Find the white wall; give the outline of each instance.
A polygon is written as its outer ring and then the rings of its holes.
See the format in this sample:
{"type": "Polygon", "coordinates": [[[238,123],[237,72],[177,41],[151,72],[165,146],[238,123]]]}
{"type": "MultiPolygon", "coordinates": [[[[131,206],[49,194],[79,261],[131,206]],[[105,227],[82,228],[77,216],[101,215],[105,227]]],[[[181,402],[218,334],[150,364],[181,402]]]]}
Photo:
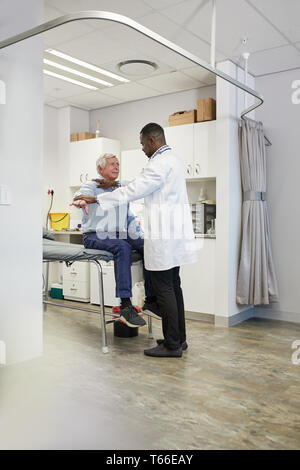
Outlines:
{"type": "Polygon", "coordinates": [[[135,149],[140,148],[139,133],[143,126],[150,122],[156,122],[163,127],[168,127],[168,116],[178,111],[188,110],[197,108],[197,100],[202,98],[211,97],[215,98],[216,94],[215,86],[209,86],[196,89],[175,93],[118,105],[96,110],[90,112],[90,131],[95,132],[98,119],[100,122],[100,135],[106,137],[121,140],[121,150],[135,149]]]}
{"type": "Polygon", "coordinates": [[[49,209],[51,200],[47,193],[48,189],[54,190],[54,197],[51,212],[70,212],[73,219],[78,218],[78,210],[69,206],[72,199],[72,192],[69,185],[70,174],[69,146],[71,133],[83,131],[89,131],[89,122],[90,116],[88,111],[73,107],[67,107],[59,109],[44,105],[44,131],[45,135],[44,144],[44,174],[43,178],[44,182],[43,189],[43,224],[46,224],[47,213],[49,209]]]}
{"type": "Polygon", "coordinates": [[[44,182],[43,197],[43,223],[45,226],[47,213],[50,206],[50,197],[47,193],[48,188],[54,190],[54,197],[51,212],[67,212],[70,199],[69,190],[69,150],[68,146],[69,142],[70,126],[70,107],[59,109],[59,110],[46,105],[44,108],[44,130],[45,134],[44,145],[44,173],[43,178],[44,182]]]}
{"type": "MultiPolygon", "coordinates": [[[[0,182],[10,187],[12,203],[8,206],[0,206],[1,227],[0,238],[0,257],[1,261],[0,282],[0,340],[6,343],[7,363],[11,363],[26,360],[42,354],[42,239],[41,235],[42,199],[43,111],[43,93],[42,70],[43,42],[41,37],[36,37],[0,51],[0,79],[5,81],[7,90],[6,105],[0,105],[0,182]]],[[[0,41],[41,23],[43,18],[43,3],[39,0],[1,0],[0,41]]]]}
{"type": "Polygon", "coordinates": [[[51,198],[47,193],[48,189],[55,191],[55,198],[54,200],[53,211],[56,211],[57,207],[56,193],[58,184],[57,175],[58,155],[58,120],[59,110],[55,108],[46,105],[44,108],[44,132],[43,173],[43,225],[46,226],[46,218],[50,205],[51,198]]]}
{"type": "MultiPolygon", "coordinates": [[[[229,326],[248,318],[252,315],[252,309],[239,306],[236,302],[236,288],[239,259],[241,235],[241,216],[242,198],[239,151],[238,130],[238,123],[241,112],[245,107],[243,92],[223,79],[217,78],[217,171],[216,198],[217,208],[216,231],[216,269],[215,322],[216,326],[229,326]]],[[[242,73],[230,60],[219,64],[217,68],[231,77],[242,81],[242,73]]],[[[253,88],[254,84],[253,78],[248,76],[248,85],[253,88]]],[[[251,98],[248,103],[250,107],[251,98]]]]}
{"type": "Polygon", "coordinates": [[[256,309],[257,315],[300,322],[300,291],[299,287],[300,271],[300,253],[299,242],[300,238],[299,195],[299,181],[300,169],[299,146],[300,114],[300,104],[293,104],[292,95],[295,91],[292,87],[292,83],[296,80],[300,80],[300,69],[292,71],[269,75],[257,79],[257,90],[264,96],[265,102],[257,111],[257,118],[264,122],[265,132],[272,143],[272,147],[267,147],[267,198],[269,210],[271,234],[271,241],[275,266],[278,279],[280,301],[267,308],[256,309]]]}
{"type": "Polygon", "coordinates": [[[70,134],[72,133],[85,132],[89,132],[90,124],[90,112],[76,107],[70,107],[70,134]]]}

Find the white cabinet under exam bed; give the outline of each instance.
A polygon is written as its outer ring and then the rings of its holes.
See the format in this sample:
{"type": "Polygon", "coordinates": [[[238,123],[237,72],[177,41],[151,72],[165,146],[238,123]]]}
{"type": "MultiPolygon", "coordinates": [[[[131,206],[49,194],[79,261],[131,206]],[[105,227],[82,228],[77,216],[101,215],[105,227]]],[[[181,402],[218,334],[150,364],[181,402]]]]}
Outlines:
{"type": "Polygon", "coordinates": [[[63,294],[65,299],[86,302],[90,302],[90,268],[89,263],[81,262],[74,262],[71,266],[67,267],[64,263],[63,268],[63,294]]]}
{"type": "MultiPolygon", "coordinates": [[[[106,263],[102,263],[103,273],[104,297],[106,306],[116,306],[120,305],[120,299],[115,297],[115,284],[114,267],[114,263],[115,262],[111,261],[106,263]]],[[[92,264],[90,266],[90,303],[99,305],[99,288],[97,267],[92,264]]],[[[144,281],[142,263],[141,261],[137,261],[131,264],[132,288],[136,283],[144,281]]]]}

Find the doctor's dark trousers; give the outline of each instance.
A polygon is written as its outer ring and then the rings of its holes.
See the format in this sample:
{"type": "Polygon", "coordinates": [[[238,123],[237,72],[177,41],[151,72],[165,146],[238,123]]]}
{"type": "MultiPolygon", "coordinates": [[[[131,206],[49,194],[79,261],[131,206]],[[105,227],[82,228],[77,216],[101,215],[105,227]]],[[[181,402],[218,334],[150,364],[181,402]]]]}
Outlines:
{"type": "Polygon", "coordinates": [[[164,271],[150,271],[151,280],[154,293],[156,296],[159,310],[162,314],[162,326],[165,346],[170,349],[178,349],[186,339],[185,317],[183,296],[181,286],[181,282],[179,274],[179,267],[175,267],[164,271]]]}

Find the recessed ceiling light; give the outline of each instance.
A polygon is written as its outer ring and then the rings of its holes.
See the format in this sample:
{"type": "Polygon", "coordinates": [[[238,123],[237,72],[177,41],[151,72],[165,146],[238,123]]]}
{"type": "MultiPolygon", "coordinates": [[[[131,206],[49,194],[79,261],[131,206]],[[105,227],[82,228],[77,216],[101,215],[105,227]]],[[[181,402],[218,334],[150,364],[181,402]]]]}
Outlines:
{"type": "Polygon", "coordinates": [[[44,64],[49,65],[64,71],[66,71],[79,76],[103,85],[109,87],[113,86],[113,84],[84,73],[70,67],[68,67],[50,60],[44,58],[44,64]]]}
{"type": "Polygon", "coordinates": [[[141,60],[136,59],[132,60],[128,60],[120,62],[117,67],[120,71],[126,75],[133,76],[141,76],[148,75],[154,72],[158,67],[156,63],[145,60],[141,60]]]}
{"type": "Polygon", "coordinates": [[[84,83],[70,78],[44,69],[44,74],[60,79],[77,85],[93,90],[98,90],[98,88],[84,83]]]}
{"type": "Polygon", "coordinates": [[[125,83],[129,82],[129,80],[110,72],[98,67],[88,63],[81,60],[68,55],[56,50],[52,49],[47,49],[46,52],[50,54],[52,54],[63,59],[74,63],[83,67],[87,68],[96,72],[114,79],[118,81],[125,82],[125,83]]]}

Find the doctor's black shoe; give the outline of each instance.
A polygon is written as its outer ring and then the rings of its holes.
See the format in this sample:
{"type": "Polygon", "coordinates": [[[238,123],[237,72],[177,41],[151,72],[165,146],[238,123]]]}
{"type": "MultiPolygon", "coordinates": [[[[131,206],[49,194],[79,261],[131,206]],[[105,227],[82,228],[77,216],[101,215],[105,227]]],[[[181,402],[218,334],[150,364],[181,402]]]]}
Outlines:
{"type": "Polygon", "coordinates": [[[129,307],[121,308],[120,311],[120,321],[125,324],[129,327],[133,328],[137,328],[143,326],[147,325],[146,324],[145,320],[139,315],[136,309],[132,306],[127,306],[129,307]]]}
{"type": "MultiPolygon", "coordinates": [[[[184,341],[181,345],[182,351],[186,351],[188,349],[188,345],[186,341],[184,341]]],[[[156,340],[157,344],[159,345],[164,343],[164,339],[160,339],[156,340]]]]}
{"type": "Polygon", "coordinates": [[[162,316],[158,309],[157,303],[155,302],[149,302],[145,301],[144,305],[142,308],[143,313],[144,313],[156,319],[161,320],[162,316]]]}
{"type": "Polygon", "coordinates": [[[182,356],[182,351],[181,347],[177,349],[174,350],[168,349],[162,344],[150,349],[144,350],[144,354],[148,356],[155,357],[160,357],[177,358],[182,356]]]}

